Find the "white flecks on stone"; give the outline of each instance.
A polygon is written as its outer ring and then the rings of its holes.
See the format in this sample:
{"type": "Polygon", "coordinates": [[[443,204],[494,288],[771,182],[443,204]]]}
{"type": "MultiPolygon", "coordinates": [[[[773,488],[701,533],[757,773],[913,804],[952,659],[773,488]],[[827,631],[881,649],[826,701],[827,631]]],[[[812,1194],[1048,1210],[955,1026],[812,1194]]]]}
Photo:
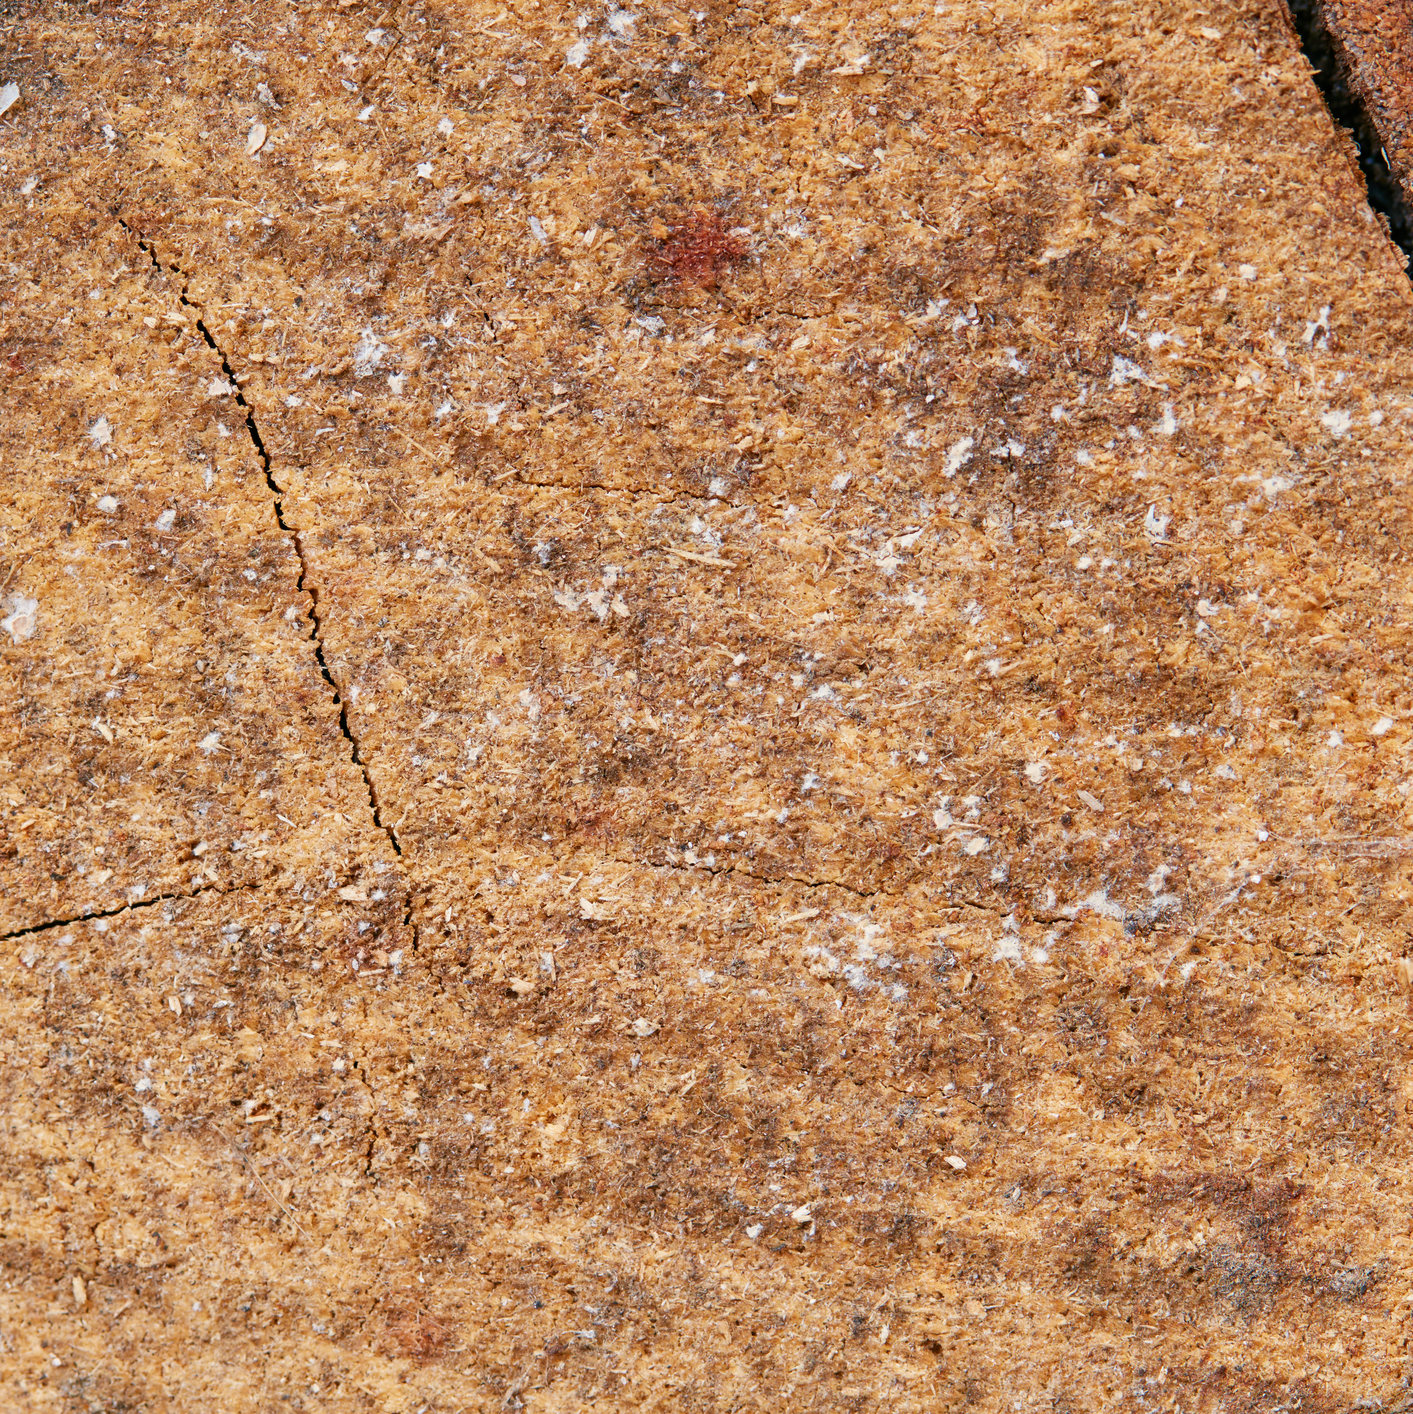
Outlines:
{"type": "Polygon", "coordinates": [[[984,852],[989,848],[990,842],[988,838],[979,834],[969,839],[964,846],[964,853],[970,857],[974,857],[984,852]]]}
{"type": "Polygon", "coordinates": [[[155,1127],[161,1122],[161,1115],[156,1106],[150,1104],[146,1104],[141,1107],[141,1113],[146,1124],[150,1127],[155,1127]]]}
{"type": "Polygon", "coordinates": [[[1386,716],[1381,718],[1370,728],[1371,734],[1375,737],[1382,737],[1395,726],[1393,719],[1386,716]]]}
{"type": "Polygon", "coordinates": [[[639,1038],[647,1038],[657,1033],[660,1029],[660,1023],[641,1017],[634,1020],[631,1026],[632,1033],[639,1038]]]}
{"type": "Polygon", "coordinates": [[[366,123],[370,121],[375,111],[375,105],[369,104],[361,110],[357,115],[357,122],[366,123]]]}
{"type": "Polygon", "coordinates": [[[747,1237],[752,1241],[758,1240],[764,1230],[763,1224],[759,1223],[755,1223],[746,1227],[745,1232],[747,1237]]]}
{"type": "Polygon", "coordinates": [[[199,749],[208,756],[220,748],[221,742],[221,731],[212,729],[198,744],[199,749]]]}
{"type": "Polygon", "coordinates": [[[112,426],[106,415],[102,415],[88,428],[88,435],[92,444],[96,448],[102,448],[112,443],[112,426]]]}
{"type": "Polygon", "coordinates": [[[415,165],[415,174],[419,179],[430,180],[433,175],[433,165],[429,162],[422,162],[415,165]]]}
{"type": "Polygon", "coordinates": [[[1166,530],[1171,521],[1171,516],[1159,514],[1156,504],[1151,504],[1144,518],[1143,527],[1146,535],[1152,542],[1163,542],[1166,530]]]}
{"type": "Polygon", "coordinates": [[[407,376],[404,372],[404,374],[395,374],[389,375],[387,380],[390,391],[395,395],[399,396],[403,394],[405,387],[407,376]]]}
{"type": "Polygon", "coordinates": [[[1198,599],[1196,606],[1196,613],[1203,619],[1210,619],[1216,617],[1225,606],[1220,604],[1213,605],[1206,597],[1198,599]]]}
{"type": "Polygon", "coordinates": [[[810,771],[805,773],[801,783],[800,790],[802,794],[816,789],[820,784],[820,779],[815,772],[810,771]]]}
{"type": "Polygon", "coordinates": [[[106,494],[97,499],[96,506],[99,511],[106,514],[115,514],[120,504],[117,498],[110,494],[106,494]]]}
{"type": "Polygon", "coordinates": [[[1344,739],[1342,733],[1337,729],[1332,729],[1327,738],[1326,745],[1333,749],[1342,747],[1344,743],[1344,739]]]}
{"type": "Polygon", "coordinates": [[[20,92],[18,84],[12,81],[0,88],[0,115],[4,114],[19,100],[20,92]]]}
{"type": "Polygon", "coordinates": [[[1047,771],[1043,762],[1039,761],[1027,762],[1024,768],[1025,777],[1034,785],[1040,785],[1046,779],[1047,771]]]}
{"type": "Polygon", "coordinates": [[[251,126],[246,140],[245,149],[248,156],[254,157],[266,143],[268,135],[266,125],[258,121],[251,126]]]}
{"type": "Polygon", "coordinates": [[[380,341],[369,327],[360,336],[353,350],[353,371],[357,377],[367,377],[376,371],[389,351],[387,346],[380,341]]]}
{"type": "Polygon", "coordinates": [[[9,634],[13,644],[19,644],[33,637],[37,627],[38,600],[20,595],[14,595],[4,602],[9,612],[5,618],[0,620],[0,630],[9,634]]]}
{"type": "Polygon", "coordinates": [[[1342,437],[1348,433],[1352,424],[1351,414],[1343,410],[1333,409],[1322,414],[1320,418],[1321,423],[1333,436],[1342,437]]]}
{"type": "Polygon", "coordinates": [[[449,117],[444,117],[438,122],[437,129],[438,133],[448,138],[453,133],[453,124],[449,117]]]}
{"type": "Polygon", "coordinates": [[[1130,382],[1150,384],[1151,380],[1148,375],[1139,365],[1120,355],[1114,354],[1109,383],[1110,388],[1119,388],[1130,382]]]}
{"type": "Polygon", "coordinates": [[[949,479],[954,477],[971,459],[975,443],[972,437],[968,436],[960,439],[949,448],[944,465],[944,475],[949,479]]]}
{"type": "Polygon", "coordinates": [[[1238,266],[1238,272],[1242,279],[1249,282],[1255,281],[1258,277],[1258,271],[1256,266],[1248,263],[1244,263],[1238,266]]]}
{"type": "Polygon", "coordinates": [[[498,422],[501,414],[509,404],[504,402],[483,405],[488,426],[495,426],[498,422]]]}
{"type": "Polygon", "coordinates": [[[1102,801],[1086,790],[1077,790],[1077,798],[1090,809],[1097,813],[1101,813],[1105,810],[1102,801]]]}
{"type": "Polygon", "coordinates": [[[1101,916],[1122,922],[1126,916],[1126,910],[1118,903],[1109,899],[1105,888],[1093,892],[1084,899],[1081,906],[1101,916]]]}
{"type": "Polygon", "coordinates": [[[813,1215],[810,1206],[806,1204],[795,1208],[790,1214],[791,1220],[801,1226],[807,1225],[812,1221],[813,1215]]]}
{"type": "Polygon", "coordinates": [[[840,492],[846,489],[852,479],[851,473],[845,472],[836,475],[831,481],[830,486],[833,491],[840,492]]]}
{"type": "Polygon", "coordinates": [[[548,238],[545,229],[539,218],[533,215],[529,217],[528,222],[532,236],[539,245],[546,245],[548,238]]]}
{"type": "Polygon", "coordinates": [[[957,1172],[964,1171],[967,1167],[966,1161],[960,1156],[954,1154],[946,1156],[944,1160],[949,1167],[957,1172]]]}
{"type": "Polygon", "coordinates": [[[615,9],[607,16],[607,26],[614,35],[624,39],[630,37],[636,22],[636,17],[627,11],[620,9],[615,9]]]}
{"type": "Polygon", "coordinates": [[[1327,305],[1320,309],[1316,320],[1307,322],[1303,337],[1303,341],[1308,345],[1313,345],[1317,334],[1321,331],[1328,335],[1331,307],[1327,305]]]}
{"type": "Polygon", "coordinates": [[[1178,429],[1178,423],[1175,416],[1174,404],[1166,403],[1163,410],[1163,416],[1156,428],[1162,436],[1174,436],[1178,429]]]}
{"type": "Polygon", "coordinates": [[[661,335],[666,329],[666,323],[664,319],[658,316],[636,316],[633,322],[651,335],[661,335]]]}
{"type": "Polygon", "coordinates": [[[709,495],[714,498],[723,498],[729,493],[729,485],[724,477],[719,476],[711,478],[708,487],[709,495]]]}
{"type": "Polygon", "coordinates": [[[235,391],[233,386],[228,380],[221,378],[213,378],[207,388],[207,396],[213,398],[232,395],[235,391]]]}
{"type": "Polygon", "coordinates": [[[567,67],[581,68],[587,60],[591,46],[591,41],[586,37],[581,37],[566,51],[565,60],[567,67]]]}
{"type": "Polygon", "coordinates": [[[1019,940],[1014,936],[1007,934],[997,941],[992,956],[992,962],[1006,961],[1017,965],[1023,965],[1023,956],[1019,940]]]}
{"type": "Polygon", "coordinates": [[[925,592],[916,585],[911,585],[903,596],[904,603],[919,613],[925,609],[927,601],[925,592]]]}
{"type": "Polygon", "coordinates": [[[155,523],[155,528],[161,532],[170,532],[173,528],[176,516],[175,508],[168,508],[159,515],[155,523]]]}

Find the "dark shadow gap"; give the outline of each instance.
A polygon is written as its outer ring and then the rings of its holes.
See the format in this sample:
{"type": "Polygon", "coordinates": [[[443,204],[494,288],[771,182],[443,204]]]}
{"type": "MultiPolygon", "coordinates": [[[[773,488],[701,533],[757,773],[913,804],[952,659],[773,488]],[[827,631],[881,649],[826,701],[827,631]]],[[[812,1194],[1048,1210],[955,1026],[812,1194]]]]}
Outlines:
{"type": "Polygon", "coordinates": [[[1313,69],[1312,76],[1335,122],[1349,133],[1356,145],[1359,167],[1364,180],[1370,207],[1384,218],[1391,238],[1404,254],[1405,269],[1413,259],[1413,220],[1389,165],[1387,156],[1365,104],[1350,88],[1341,56],[1321,17],[1317,0],[1287,0],[1288,8],[1304,52],[1313,69]]]}
{"type": "Polygon", "coordinates": [[[201,307],[188,298],[186,276],[178,266],[163,266],[152,243],[146,240],[120,217],[119,222],[134,238],[158,270],[176,275],[182,282],[180,302],[195,313],[196,326],[209,348],[217,355],[236,402],[243,412],[247,431],[261,463],[279,527],[290,536],[300,563],[297,589],[308,596],[310,604],[310,627],[308,636],[317,664],[338,709],[340,730],[349,745],[352,761],[359,769],[363,777],[374,822],[386,835],[395,853],[401,856],[402,850],[394,828],[383,821],[375,786],[349,723],[348,706],[326,662],[322,637],[323,631],[316,587],[307,584],[308,566],[300,530],[285,519],[284,494],[273,475],[272,462],[251,409],[227,357],[201,316],[201,307]]]}

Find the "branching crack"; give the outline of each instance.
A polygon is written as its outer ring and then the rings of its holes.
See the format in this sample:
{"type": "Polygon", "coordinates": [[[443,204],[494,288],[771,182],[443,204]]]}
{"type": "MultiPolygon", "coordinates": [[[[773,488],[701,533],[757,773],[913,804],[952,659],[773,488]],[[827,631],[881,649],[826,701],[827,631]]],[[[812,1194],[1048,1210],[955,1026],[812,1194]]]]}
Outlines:
{"type": "Polygon", "coordinates": [[[190,900],[207,893],[225,895],[259,887],[256,883],[251,882],[228,887],[208,883],[186,893],[161,893],[148,898],[130,901],[109,909],[93,911],[74,916],[47,921],[0,934],[0,943],[32,935],[36,935],[94,920],[112,918],[128,912],[143,910],[164,902],[190,900]]]}
{"type": "Polygon", "coordinates": [[[290,536],[301,566],[296,588],[309,597],[309,638],[320,673],[329,688],[338,711],[340,729],[350,748],[351,758],[363,777],[373,820],[386,836],[396,854],[403,852],[394,826],[384,821],[375,784],[350,725],[347,702],[326,661],[317,587],[311,583],[302,530],[287,519],[284,492],[274,477],[272,461],[250,407],[229,360],[202,316],[201,306],[189,298],[187,276],[174,264],[163,265],[154,246],[120,218],[120,224],[130,233],[158,270],[176,275],[181,281],[180,302],[195,313],[195,324],[209,348],[217,355],[236,402],[244,414],[246,429],[263,468],[265,480],[272,497],[277,524],[290,536]]]}

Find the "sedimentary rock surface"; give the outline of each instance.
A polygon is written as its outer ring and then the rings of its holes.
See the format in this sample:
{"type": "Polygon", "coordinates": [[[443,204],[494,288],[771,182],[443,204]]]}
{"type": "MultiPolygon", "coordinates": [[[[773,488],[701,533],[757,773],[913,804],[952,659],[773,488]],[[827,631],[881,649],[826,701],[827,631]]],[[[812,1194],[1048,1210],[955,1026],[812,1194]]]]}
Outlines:
{"type": "Polygon", "coordinates": [[[1409,1377],[1409,746],[1409,283],[1275,2],[754,7],[343,4],[11,6],[0,61],[4,287],[0,297],[0,895],[3,899],[0,1379],[9,1406],[33,1410],[964,1409],[1326,1410],[1397,1406],[1409,1377]]]}

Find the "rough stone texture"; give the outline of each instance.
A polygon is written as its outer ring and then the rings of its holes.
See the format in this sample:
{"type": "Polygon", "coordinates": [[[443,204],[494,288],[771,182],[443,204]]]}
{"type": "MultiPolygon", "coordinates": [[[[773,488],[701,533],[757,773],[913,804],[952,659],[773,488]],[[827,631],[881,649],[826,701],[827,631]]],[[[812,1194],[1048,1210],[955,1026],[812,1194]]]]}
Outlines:
{"type": "Polygon", "coordinates": [[[1277,4],[959,4],[604,11],[466,6],[31,7],[8,20],[22,99],[0,122],[7,250],[4,594],[6,944],[0,1377],[14,1406],[41,1409],[902,1409],[1343,1410],[1401,1399],[1408,1369],[1408,742],[1408,286],[1277,4]],[[94,821],[123,817],[122,865],[92,893],[94,821]],[[197,856],[191,814],[207,802],[223,833],[197,856]]]}
{"type": "Polygon", "coordinates": [[[1338,77],[1366,115],[1396,187],[1405,220],[1413,201],[1413,19],[1403,0],[1303,0],[1332,49],[1338,77]]]}

